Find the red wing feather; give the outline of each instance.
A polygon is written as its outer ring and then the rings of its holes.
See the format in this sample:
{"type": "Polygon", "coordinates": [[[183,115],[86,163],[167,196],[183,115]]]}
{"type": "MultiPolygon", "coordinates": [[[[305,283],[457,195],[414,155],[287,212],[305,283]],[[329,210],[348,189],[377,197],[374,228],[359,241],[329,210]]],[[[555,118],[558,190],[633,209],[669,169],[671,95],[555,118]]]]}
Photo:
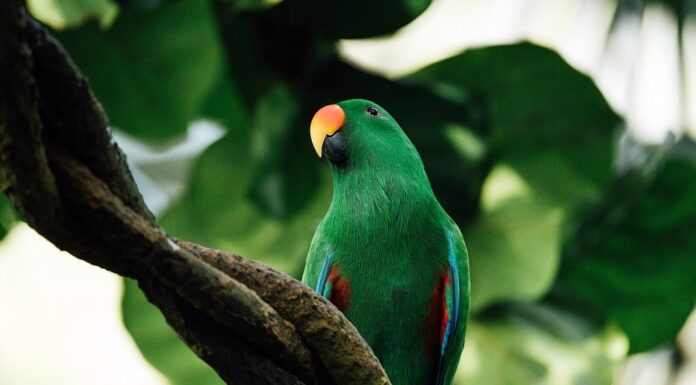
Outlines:
{"type": "Polygon", "coordinates": [[[331,289],[329,297],[329,301],[334,304],[337,308],[343,312],[348,308],[350,296],[350,284],[347,279],[343,276],[337,268],[332,266],[330,270],[328,280],[331,285],[331,289]]]}
{"type": "Polygon", "coordinates": [[[449,312],[446,299],[446,292],[447,286],[451,286],[451,281],[446,271],[444,271],[437,280],[429,302],[429,312],[423,330],[425,337],[425,353],[430,357],[439,355],[442,343],[447,327],[449,319],[449,312]]]}

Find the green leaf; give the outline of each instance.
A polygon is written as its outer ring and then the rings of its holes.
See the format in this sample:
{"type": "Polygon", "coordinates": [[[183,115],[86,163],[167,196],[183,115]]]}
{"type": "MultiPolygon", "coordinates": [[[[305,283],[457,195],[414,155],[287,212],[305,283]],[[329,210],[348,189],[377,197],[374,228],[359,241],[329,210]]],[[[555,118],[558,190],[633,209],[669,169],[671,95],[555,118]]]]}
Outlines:
{"type": "Polygon", "coordinates": [[[667,162],[654,180],[645,179],[641,169],[616,180],[594,214],[587,216],[575,237],[571,240],[562,274],[559,278],[558,291],[617,322],[629,336],[631,352],[642,352],[666,342],[673,341],[677,333],[696,304],[696,238],[693,233],[696,228],[696,166],[686,161],[673,159],[667,162]]]}
{"type": "MultiPolygon", "coordinates": [[[[600,186],[609,182],[613,128],[618,122],[618,117],[610,108],[591,79],[572,68],[556,52],[526,43],[491,47],[467,51],[460,55],[430,66],[411,76],[407,80],[430,85],[436,88],[457,88],[481,97],[489,108],[492,116],[492,151],[500,154],[502,158],[521,162],[521,167],[529,166],[534,168],[539,162],[534,159],[541,153],[551,152],[565,159],[573,170],[593,185],[600,186]]],[[[529,177],[543,177],[532,172],[529,177]]]]}
{"type": "Polygon", "coordinates": [[[209,385],[220,385],[224,383],[214,371],[194,354],[166,323],[165,319],[157,308],[149,303],[135,281],[125,278],[124,283],[125,288],[122,305],[124,324],[146,359],[163,374],[167,377],[172,385],[188,385],[192,384],[209,385]]]}
{"type": "Polygon", "coordinates": [[[563,207],[539,198],[539,194],[511,168],[503,163],[498,163],[486,180],[483,190],[483,209],[480,218],[470,226],[463,229],[470,256],[472,283],[472,308],[476,311],[491,303],[506,299],[534,299],[546,292],[555,277],[558,263],[558,251],[561,245],[561,226],[564,216],[563,207]]]}
{"type": "Polygon", "coordinates": [[[289,25],[295,27],[317,32],[330,38],[339,39],[355,39],[391,33],[412,21],[428,7],[430,0],[381,0],[378,5],[369,0],[355,0],[348,3],[337,0],[286,0],[270,10],[270,15],[274,23],[281,25],[289,25]]]}
{"type": "Polygon", "coordinates": [[[200,111],[200,117],[213,120],[217,122],[221,125],[230,129],[245,132],[248,128],[249,123],[248,113],[243,103],[238,87],[232,81],[228,72],[226,70],[224,74],[216,83],[202,104],[200,111]]]}
{"type": "Polygon", "coordinates": [[[125,11],[110,30],[103,32],[91,24],[79,30],[57,34],[79,67],[90,80],[90,84],[104,107],[113,125],[139,137],[152,140],[163,140],[183,133],[189,122],[196,117],[206,98],[223,74],[223,57],[214,24],[207,3],[194,0],[183,0],[164,5],[155,12],[125,11]]]}
{"type": "Polygon", "coordinates": [[[613,329],[597,330],[579,317],[545,305],[518,304],[506,308],[500,313],[477,320],[472,320],[469,324],[466,343],[456,378],[456,384],[479,385],[534,384],[543,385],[602,385],[611,383],[614,366],[625,354],[625,337],[613,329]]]}
{"type": "Polygon", "coordinates": [[[465,92],[482,100],[490,112],[491,133],[485,137],[495,165],[492,173],[487,176],[482,193],[480,219],[462,228],[470,253],[473,308],[478,310],[493,302],[508,299],[536,299],[546,293],[554,280],[560,258],[564,226],[574,210],[599,199],[601,188],[608,181],[611,168],[612,130],[618,120],[589,78],[577,72],[552,51],[525,43],[515,45],[475,49],[426,68],[404,80],[430,86],[445,96],[465,92]]]}
{"type": "Polygon", "coordinates": [[[119,12],[119,6],[110,0],[27,0],[27,8],[33,17],[55,29],[64,29],[77,27],[89,21],[94,20],[98,21],[102,29],[108,28],[116,18],[119,12]]]}

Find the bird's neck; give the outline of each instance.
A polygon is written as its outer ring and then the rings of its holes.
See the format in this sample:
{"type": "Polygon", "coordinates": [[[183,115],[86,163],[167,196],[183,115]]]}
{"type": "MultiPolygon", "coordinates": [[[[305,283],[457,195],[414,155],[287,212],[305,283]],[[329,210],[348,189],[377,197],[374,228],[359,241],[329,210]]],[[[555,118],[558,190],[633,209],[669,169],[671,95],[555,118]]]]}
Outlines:
{"type": "Polygon", "coordinates": [[[334,176],[334,189],[332,203],[327,215],[337,222],[341,222],[347,227],[363,227],[367,224],[377,229],[384,227],[392,229],[396,227],[407,227],[410,223],[427,218],[419,218],[425,215],[432,215],[440,206],[435,198],[428,180],[424,172],[411,174],[395,173],[378,173],[347,173],[338,178],[334,176]]]}

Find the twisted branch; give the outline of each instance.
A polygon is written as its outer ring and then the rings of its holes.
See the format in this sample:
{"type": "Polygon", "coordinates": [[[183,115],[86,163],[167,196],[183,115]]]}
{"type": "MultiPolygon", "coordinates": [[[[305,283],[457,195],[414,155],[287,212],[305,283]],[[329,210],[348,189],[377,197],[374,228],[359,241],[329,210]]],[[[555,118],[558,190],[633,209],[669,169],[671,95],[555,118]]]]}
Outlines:
{"type": "Polygon", "coordinates": [[[27,16],[20,0],[7,0],[0,3],[0,184],[26,222],[57,246],[84,260],[124,276],[136,278],[150,301],[156,305],[183,340],[228,383],[251,384],[388,384],[388,379],[375,356],[356,330],[335,307],[297,281],[266,266],[240,257],[167,237],[145,205],[126,165],[125,157],[111,137],[104,112],[94,97],[85,78],[78,71],[62,48],[42,26],[27,16]]]}

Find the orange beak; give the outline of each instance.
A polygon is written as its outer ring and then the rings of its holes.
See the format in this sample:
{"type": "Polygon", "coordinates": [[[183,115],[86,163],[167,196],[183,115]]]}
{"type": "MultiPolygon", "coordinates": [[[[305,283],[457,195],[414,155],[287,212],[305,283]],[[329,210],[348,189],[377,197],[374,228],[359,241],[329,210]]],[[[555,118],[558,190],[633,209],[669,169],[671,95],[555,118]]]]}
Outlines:
{"type": "Polygon", "coordinates": [[[312,144],[317,154],[321,158],[322,156],[322,147],[325,138],[334,134],[342,127],[345,121],[345,113],[341,107],[336,104],[332,104],[321,108],[317,111],[312,119],[310,126],[310,133],[312,144]]]}

